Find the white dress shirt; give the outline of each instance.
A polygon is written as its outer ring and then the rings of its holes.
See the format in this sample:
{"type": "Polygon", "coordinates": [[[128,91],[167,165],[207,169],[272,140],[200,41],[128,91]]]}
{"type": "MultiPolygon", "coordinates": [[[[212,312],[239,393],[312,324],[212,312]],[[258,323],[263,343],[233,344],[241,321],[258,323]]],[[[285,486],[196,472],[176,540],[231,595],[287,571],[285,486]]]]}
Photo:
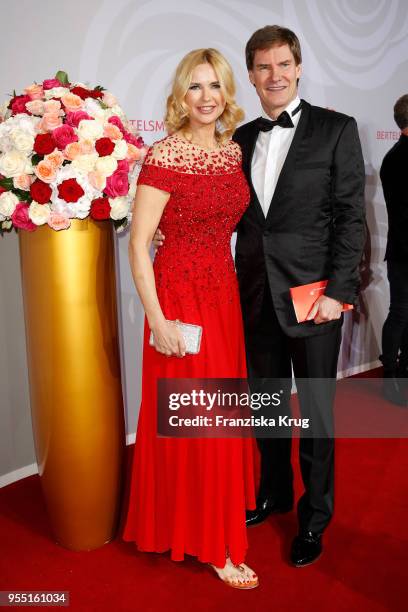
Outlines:
{"type": "MultiPolygon", "coordinates": [[[[251,164],[251,174],[252,182],[265,216],[266,217],[268,212],[278,179],[294,136],[295,131],[301,115],[301,109],[292,117],[292,112],[300,105],[300,98],[297,96],[285,109],[291,118],[294,125],[294,128],[285,128],[278,126],[273,127],[271,131],[264,132],[260,131],[257,139],[251,164]]],[[[272,120],[263,110],[262,116],[267,119],[272,120]]]]}

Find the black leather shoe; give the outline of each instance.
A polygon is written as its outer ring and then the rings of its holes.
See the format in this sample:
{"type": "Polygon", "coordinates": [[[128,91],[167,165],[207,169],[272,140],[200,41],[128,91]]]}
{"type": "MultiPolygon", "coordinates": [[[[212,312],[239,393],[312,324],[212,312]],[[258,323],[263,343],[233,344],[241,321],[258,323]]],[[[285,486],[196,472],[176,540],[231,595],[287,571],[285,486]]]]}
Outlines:
{"type": "Polygon", "coordinates": [[[250,510],[246,512],[246,526],[253,526],[262,522],[272,513],[285,513],[291,511],[293,508],[293,501],[281,503],[271,498],[262,498],[257,500],[256,510],[250,510]]]}
{"type": "Polygon", "coordinates": [[[383,381],[383,388],[382,392],[385,399],[390,402],[401,407],[407,407],[407,400],[404,395],[403,389],[401,387],[399,380],[394,375],[389,377],[385,377],[383,381]]]}
{"type": "Polygon", "coordinates": [[[291,561],[295,567],[303,567],[313,563],[322,555],[322,546],[321,535],[311,532],[302,532],[293,539],[291,550],[291,561]]]}

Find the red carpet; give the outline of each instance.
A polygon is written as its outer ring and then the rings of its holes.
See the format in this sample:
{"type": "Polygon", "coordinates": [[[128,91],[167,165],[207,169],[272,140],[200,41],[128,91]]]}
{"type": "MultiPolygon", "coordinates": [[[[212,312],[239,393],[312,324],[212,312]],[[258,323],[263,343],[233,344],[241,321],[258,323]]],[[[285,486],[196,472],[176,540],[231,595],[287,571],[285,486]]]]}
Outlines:
{"type": "MultiPolygon", "coordinates": [[[[247,560],[259,574],[261,587],[253,591],[239,592],[225,586],[208,569],[189,558],[183,563],[171,562],[167,555],[139,553],[134,546],[119,539],[96,551],[80,553],[71,552],[60,547],[53,542],[42,498],[38,476],[27,478],[0,490],[0,525],[1,541],[0,564],[0,590],[70,590],[71,609],[76,611],[187,610],[264,610],[313,612],[317,610],[373,612],[388,610],[397,611],[406,609],[406,588],[408,533],[408,479],[407,440],[394,439],[344,440],[337,441],[336,470],[336,502],[335,517],[324,538],[325,552],[315,565],[300,569],[289,567],[287,560],[290,541],[296,530],[295,513],[271,518],[264,524],[249,530],[250,552],[247,560]]],[[[296,459],[296,493],[302,491],[296,459]]],[[[297,455],[297,440],[293,450],[297,455]]]]}

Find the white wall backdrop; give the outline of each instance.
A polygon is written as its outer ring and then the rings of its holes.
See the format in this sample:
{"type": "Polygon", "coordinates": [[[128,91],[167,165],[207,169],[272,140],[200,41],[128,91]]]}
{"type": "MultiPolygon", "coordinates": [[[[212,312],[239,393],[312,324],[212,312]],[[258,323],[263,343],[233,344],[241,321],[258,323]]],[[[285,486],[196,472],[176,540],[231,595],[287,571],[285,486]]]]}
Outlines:
{"type": "MultiPolygon", "coordinates": [[[[259,114],[258,99],[248,81],[244,58],[245,43],[254,30],[267,24],[277,23],[293,29],[301,39],[303,54],[303,74],[300,85],[300,95],[312,103],[352,115],[357,119],[364,152],[367,178],[366,197],[369,236],[366,265],[363,272],[364,286],[359,311],[347,316],[340,365],[343,373],[366,368],[378,359],[381,329],[388,307],[388,291],[383,260],[386,236],[386,215],[378,173],[382,158],[399,135],[392,116],[392,107],[397,98],[408,91],[408,14],[406,0],[186,0],[72,0],[68,3],[56,0],[16,0],[12,3],[0,0],[3,26],[0,41],[0,103],[15,89],[18,93],[30,83],[52,77],[60,69],[67,71],[71,79],[102,85],[113,92],[149,144],[164,135],[162,122],[164,103],[176,64],[186,52],[199,47],[216,47],[225,54],[232,64],[238,84],[238,101],[245,108],[248,121],[259,114]]],[[[9,235],[0,240],[0,318],[0,383],[1,387],[0,424],[0,484],[4,484],[36,469],[32,443],[19,274],[19,264],[16,237],[9,235]]],[[[141,346],[143,316],[133,285],[127,259],[128,235],[123,235],[117,241],[119,301],[127,429],[130,440],[135,429],[140,396],[141,346]]]]}

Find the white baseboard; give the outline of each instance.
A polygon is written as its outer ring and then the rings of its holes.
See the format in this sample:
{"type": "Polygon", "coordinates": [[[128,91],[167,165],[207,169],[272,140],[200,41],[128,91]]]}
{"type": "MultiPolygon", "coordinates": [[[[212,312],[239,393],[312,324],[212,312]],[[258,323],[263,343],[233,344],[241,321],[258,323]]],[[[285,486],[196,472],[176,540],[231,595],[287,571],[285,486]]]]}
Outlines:
{"type": "Polygon", "coordinates": [[[38,468],[37,463],[33,463],[33,464],[25,466],[21,468],[8,473],[0,477],[0,488],[4,487],[17,481],[28,477],[38,473],[38,468]]]}
{"type": "MultiPolygon", "coordinates": [[[[35,474],[38,474],[38,468],[36,463],[32,464],[11,472],[0,477],[0,488],[4,487],[17,481],[35,474]]],[[[370,363],[357,366],[342,371],[338,373],[338,379],[346,378],[381,366],[381,362],[377,360],[370,363]]],[[[135,443],[136,433],[131,433],[126,435],[126,446],[135,443]]]]}
{"type": "Polygon", "coordinates": [[[136,433],[130,433],[132,434],[127,434],[126,439],[126,445],[134,444],[135,442],[136,437],[136,433]]]}
{"type": "MultiPolygon", "coordinates": [[[[21,468],[8,473],[0,477],[0,488],[4,487],[17,481],[28,477],[38,473],[38,468],[37,463],[33,463],[33,464],[25,466],[21,468]]],[[[126,446],[135,443],[136,434],[132,433],[126,436],[126,446]]]]}

